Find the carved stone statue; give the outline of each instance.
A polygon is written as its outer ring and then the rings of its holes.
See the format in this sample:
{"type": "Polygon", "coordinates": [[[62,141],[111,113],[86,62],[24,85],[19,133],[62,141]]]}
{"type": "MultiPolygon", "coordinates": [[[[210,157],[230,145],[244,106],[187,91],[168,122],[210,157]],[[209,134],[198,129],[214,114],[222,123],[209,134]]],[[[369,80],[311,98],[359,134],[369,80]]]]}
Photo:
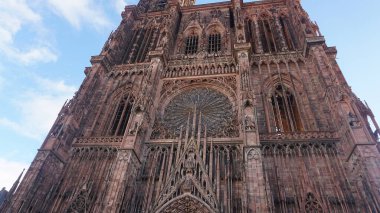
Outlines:
{"type": "Polygon", "coordinates": [[[246,132],[247,131],[252,131],[256,130],[256,125],[252,117],[248,115],[245,115],[244,122],[246,132]]]}
{"type": "Polygon", "coordinates": [[[349,123],[351,127],[358,127],[360,126],[360,122],[356,115],[351,112],[349,112],[348,117],[349,123]]]}
{"type": "Polygon", "coordinates": [[[164,31],[161,36],[161,39],[158,45],[158,48],[163,48],[167,45],[168,39],[166,31],[164,31]]]}
{"type": "Polygon", "coordinates": [[[143,118],[143,107],[140,107],[140,106],[136,108],[136,114],[131,127],[129,130],[129,134],[133,134],[132,135],[137,133],[139,129],[142,124],[143,118]]]}
{"type": "Polygon", "coordinates": [[[380,133],[378,128],[377,130],[375,130],[373,134],[375,138],[376,141],[379,141],[379,137],[380,133]]]}

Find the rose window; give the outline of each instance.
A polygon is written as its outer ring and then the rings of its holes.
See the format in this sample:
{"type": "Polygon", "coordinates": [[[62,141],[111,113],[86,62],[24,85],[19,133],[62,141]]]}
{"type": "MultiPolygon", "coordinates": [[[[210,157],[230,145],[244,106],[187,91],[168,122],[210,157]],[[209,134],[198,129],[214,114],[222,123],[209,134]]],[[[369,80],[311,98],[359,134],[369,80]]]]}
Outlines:
{"type": "Polygon", "coordinates": [[[179,134],[179,131],[181,127],[185,130],[189,119],[190,127],[191,128],[195,111],[196,117],[196,126],[198,126],[200,117],[201,117],[202,135],[203,136],[205,125],[207,128],[207,136],[218,137],[238,137],[238,125],[236,121],[236,114],[230,101],[225,95],[215,90],[207,88],[195,88],[190,90],[185,91],[173,98],[165,108],[163,115],[160,120],[161,132],[166,132],[165,136],[160,138],[169,138],[179,134]]]}

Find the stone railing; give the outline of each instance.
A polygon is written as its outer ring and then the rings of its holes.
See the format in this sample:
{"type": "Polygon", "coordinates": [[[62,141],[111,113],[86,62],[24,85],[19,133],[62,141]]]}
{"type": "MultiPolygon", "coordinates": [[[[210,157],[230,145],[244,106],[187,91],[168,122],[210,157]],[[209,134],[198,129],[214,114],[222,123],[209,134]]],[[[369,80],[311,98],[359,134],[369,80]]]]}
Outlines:
{"type": "Polygon", "coordinates": [[[238,72],[238,69],[235,62],[234,58],[230,57],[219,57],[221,58],[205,59],[181,60],[172,60],[168,62],[168,66],[162,74],[162,78],[171,78],[191,76],[211,75],[230,74],[234,74],[238,72]]]}
{"type": "Polygon", "coordinates": [[[266,53],[259,55],[252,55],[251,60],[254,63],[260,64],[258,63],[263,62],[269,63],[271,62],[290,61],[298,61],[299,59],[304,60],[304,56],[298,51],[295,51],[291,52],[285,52],[272,55],[274,54],[270,54],[266,53]]]}
{"type": "Polygon", "coordinates": [[[334,132],[288,132],[286,133],[280,132],[278,133],[262,134],[258,137],[260,137],[260,141],[270,141],[289,140],[320,140],[337,139],[338,137],[336,133],[334,132]]]}
{"type": "Polygon", "coordinates": [[[123,138],[124,137],[82,137],[80,138],[76,138],[75,142],[74,142],[73,146],[120,146],[122,142],[123,138]]]}
{"type": "Polygon", "coordinates": [[[210,67],[206,66],[201,66],[195,67],[197,66],[187,67],[185,66],[184,68],[180,67],[170,67],[163,72],[163,77],[166,78],[171,78],[182,77],[191,76],[212,75],[229,74],[233,74],[237,73],[237,69],[234,64],[230,64],[230,65],[225,64],[223,65],[210,65],[210,67]]]}
{"type": "Polygon", "coordinates": [[[151,63],[140,63],[136,64],[130,64],[114,65],[111,70],[112,71],[108,74],[111,78],[113,76],[126,75],[130,75],[134,74],[136,75],[140,75],[149,70],[150,64],[151,63]]]}

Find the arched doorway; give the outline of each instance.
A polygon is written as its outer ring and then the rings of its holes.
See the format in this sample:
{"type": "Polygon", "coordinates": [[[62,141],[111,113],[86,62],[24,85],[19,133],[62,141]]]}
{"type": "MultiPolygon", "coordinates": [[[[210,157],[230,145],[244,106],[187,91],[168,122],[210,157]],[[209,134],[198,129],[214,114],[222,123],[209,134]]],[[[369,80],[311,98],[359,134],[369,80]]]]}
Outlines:
{"type": "Polygon", "coordinates": [[[205,202],[194,196],[189,193],[186,193],[182,195],[175,198],[168,202],[155,212],[158,213],[215,213],[216,211],[211,209],[205,202]]]}

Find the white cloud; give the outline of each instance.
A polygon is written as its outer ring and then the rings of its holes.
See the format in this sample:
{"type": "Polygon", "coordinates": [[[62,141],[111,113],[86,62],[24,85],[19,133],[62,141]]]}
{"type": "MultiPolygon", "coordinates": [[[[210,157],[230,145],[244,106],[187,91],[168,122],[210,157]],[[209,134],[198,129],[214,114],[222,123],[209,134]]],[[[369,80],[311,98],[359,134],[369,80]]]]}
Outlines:
{"type": "Polygon", "coordinates": [[[63,95],[70,95],[72,96],[75,91],[75,87],[73,86],[68,85],[62,80],[58,81],[54,81],[49,79],[39,77],[35,77],[34,81],[35,80],[38,83],[40,87],[46,91],[50,91],[52,93],[57,93],[63,95]]]}
{"type": "Polygon", "coordinates": [[[0,65],[0,93],[5,85],[5,78],[2,76],[3,72],[3,68],[1,62],[0,65]]]}
{"type": "Polygon", "coordinates": [[[19,162],[11,161],[10,161],[6,159],[0,158],[0,181],[1,185],[0,187],[6,187],[8,191],[12,187],[13,183],[17,180],[18,177],[21,173],[24,168],[25,170],[24,175],[29,165],[29,164],[19,162]]]}
{"type": "Polygon", "coordinates": [[[48,0],[49,6],[52,7],[53,11],[60,16],[66,19],[70,24],[79,29],[82,24],[89,24],[93,27],[97,29],[101,29],[110,25],[111,24],[101,7],[102,6],[99,2],[92,0],[48,0]]]}
{"type": "Polygon", "coordinates": [[[124,9],[127,4],[125,1],[126,0],[114,0],[114,4],[115,10],[119,13],[123,11],[124,11],[124,9]]]}
{"type": "Polygon", "coordinates": [[[12,121],[7,118],[0,118],[0,126],[3,126],[8,128],[20,134],[33,139],[38,140],[40,139],[39,135],[34,133],[34,131],[30,131],[29,129],[24,129],[24,126],[19,123],[12,121]]]}
{"type": "Polygon", "coordinates": [[[41,32],[45,30],[42,24],[42,17],[31,8],[25,0],[0,0],[0,53],[13,60],[15,60],[24,64],[29,64],[39,62],[48,62],[57,60],[56,54],[50,49],[49,45],[46,45],[46,41],[42,42],[43,39],[35,35],[30,35],[33,45],[29,45],[22,48],[17,47],[15,40],[16,35],[26,26],[38,32],[41,32]],[[42,40],[39,43],[38,40],[42,40]]]}
{"type": "MultiPolygon", "coordinates": [[[[4,86],[5,82],[5,80],[1,75],[0,78],[0,92],[4,86]]],[[[1,73],[0,72],[0,74],[1,74],[1,73]]]]}
{"type": "Polygon", "coordinates": [[[37,84],[37,88],[28,90],[19,97],[15,97],[14,103],[15,107],[15,111],[19,114],[20,118],[16,121],[5,117],[0,118],[0,125],[8,128],[24,136],[37,140],[43,139],[53,124],[64,102],[68,99],[72,97],[76,89],[72,86],[67,85],[64,81],[50,81],[52,80],[36,77],[35,81],[37,84]]]}
{"type": "Polygon", "coordinates": [[[16,48],[9,46],[8,47],[4,47],[3,50],[9,57],[14,59],[22,63],[23,64],[27,65],[38,62],[47,62],[56,61],[57,59],[57,55],[50,50],[49,48],[43,47],[34,47],[28,50],[24,51],[22,51],[16,48]]]}

